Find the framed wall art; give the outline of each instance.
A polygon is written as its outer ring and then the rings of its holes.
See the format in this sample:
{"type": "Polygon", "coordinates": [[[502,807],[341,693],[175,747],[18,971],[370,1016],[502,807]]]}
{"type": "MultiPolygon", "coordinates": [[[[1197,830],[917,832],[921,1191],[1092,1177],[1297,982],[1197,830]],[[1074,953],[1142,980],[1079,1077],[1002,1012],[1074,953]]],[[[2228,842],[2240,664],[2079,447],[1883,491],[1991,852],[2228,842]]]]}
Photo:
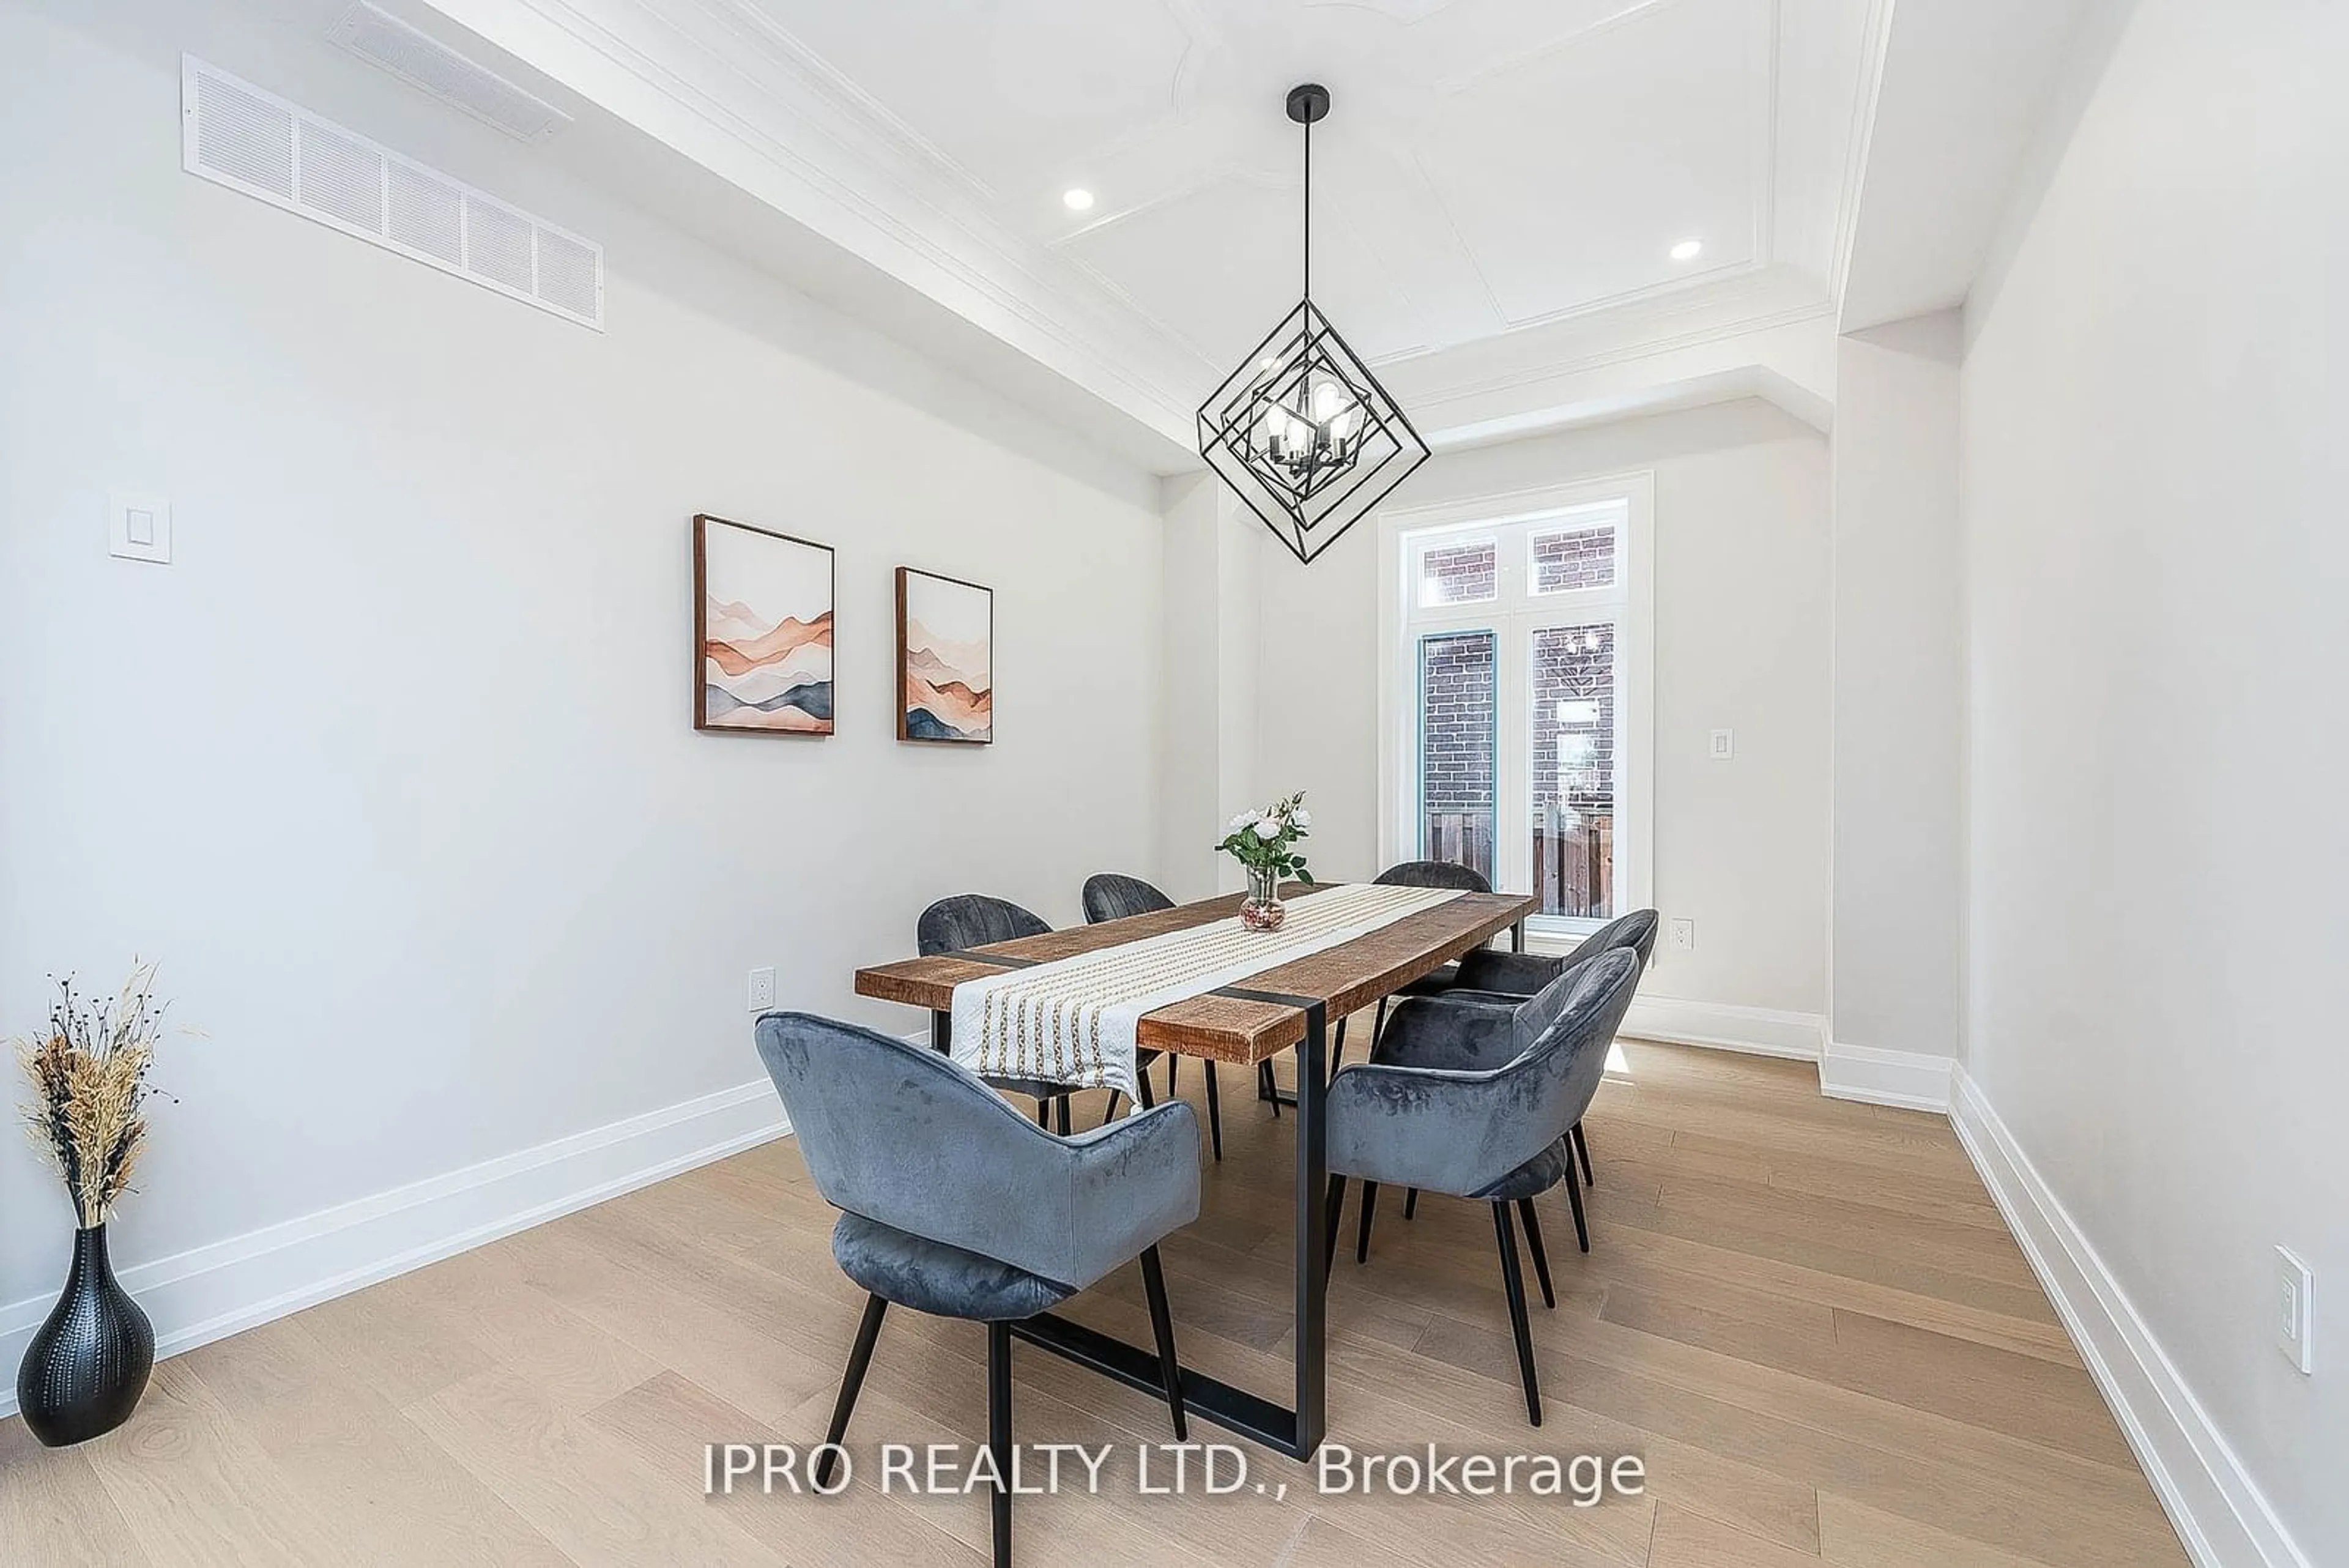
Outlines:
{"type": "Polygon", "coordinates": [[[897,670],[899,691],[898,737],[905,741],[986,744],[993,739],[992,638],[992,592],[984,587],[901,566],[896,572],[897,670]]]}
{"type": "Polygon", "coordinates": [[[828,735],[834,732],[834,566],[832,547],[707,514],[694,517],[696,728],[712,732],[828,735]]]}

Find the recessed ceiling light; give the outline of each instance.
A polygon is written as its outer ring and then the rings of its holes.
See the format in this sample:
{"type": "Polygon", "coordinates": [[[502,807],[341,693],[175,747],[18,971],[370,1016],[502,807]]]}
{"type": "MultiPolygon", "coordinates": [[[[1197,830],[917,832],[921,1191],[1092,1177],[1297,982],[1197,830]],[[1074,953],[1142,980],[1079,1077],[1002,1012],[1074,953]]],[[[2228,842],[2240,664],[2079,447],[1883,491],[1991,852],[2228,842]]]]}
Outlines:
{"type": "Polygon", "coordinates": [[[1072,211],[1082,212],[1091,209],[1094,203],[1094,196],[1090,191],[1081,188],[1071,188],[1064,192],[1063,201],[1066,207],[1072,211]]]}
{"type": "Polygon", "coordinates": [[[1703,248],[1702,241],[1695,239],[1687,239],[1674,244],[1671,249],[1670,255],[1672,260],[1684,262],[1696,258],[1703,248]]]}

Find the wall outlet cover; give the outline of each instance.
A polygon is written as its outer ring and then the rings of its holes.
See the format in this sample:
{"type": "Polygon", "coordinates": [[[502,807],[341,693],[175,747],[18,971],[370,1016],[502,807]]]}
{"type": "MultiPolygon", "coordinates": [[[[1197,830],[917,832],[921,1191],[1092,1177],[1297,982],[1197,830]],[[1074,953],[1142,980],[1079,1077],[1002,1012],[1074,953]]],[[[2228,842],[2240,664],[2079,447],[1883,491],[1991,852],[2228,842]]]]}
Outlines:
{"type": "Polygon", "coordinates": [[[1682,951],[1694,951],[1696,945],[1695,922],[1691,918],[1674,918],[1669,923],[1671,944],[1673,950],[1682,951]]]}
{"type": "Polygon", "coordinates": [[[1713,760],[1732,760],[1733,756],[1733,732],[1729,729],[1713,729],[1709,733],[1709,757],[1713,760]]]}
{"type": "Polygon", "coordinates": [[[761,967],[750,971],[748,983],[748,1010],[754,1013],[771,1010],[776,1003],[776,970],[771,967],[761,967]]]}

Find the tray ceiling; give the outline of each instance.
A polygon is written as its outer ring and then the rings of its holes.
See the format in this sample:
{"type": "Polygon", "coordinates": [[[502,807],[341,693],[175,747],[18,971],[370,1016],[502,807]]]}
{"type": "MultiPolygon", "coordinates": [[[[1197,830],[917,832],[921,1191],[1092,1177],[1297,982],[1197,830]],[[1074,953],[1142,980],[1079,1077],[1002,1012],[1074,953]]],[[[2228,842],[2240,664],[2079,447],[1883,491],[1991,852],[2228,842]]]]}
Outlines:
{"type": "Polygon", "coordinates": [[[1847,241],[1886,0],[430,0],[436,9],[1178,441],[1194,404],[1298,297],[1299,132],[1282,114],[1282,94],[1299,79],[1327,83],[1335,109],[1314,136],[1315,295],[1361,351],[1424,399],[1473,382],[1488,414],[1495,365],[1519,379],[1642,342],[1665,347],[1832,314],[1831,291],[1847,241]],[[1071,188],[1093,194],[1087,212],[1062,202],[1071,188]]]}

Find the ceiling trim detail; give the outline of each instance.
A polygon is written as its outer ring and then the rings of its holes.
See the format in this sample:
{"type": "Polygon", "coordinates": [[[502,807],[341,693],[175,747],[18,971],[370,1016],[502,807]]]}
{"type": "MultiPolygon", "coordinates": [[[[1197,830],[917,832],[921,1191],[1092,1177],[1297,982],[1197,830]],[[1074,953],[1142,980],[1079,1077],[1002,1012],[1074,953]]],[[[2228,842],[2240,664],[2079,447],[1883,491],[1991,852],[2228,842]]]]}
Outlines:
{"type": "MultiPolygon", "coordinates": [[[[1216,376],[1217,343],[1197,341],[1205,296],[1170,315],[1164,288],[1144,289],[1086,243],[1158,208],[1228,191],[1294,189],[1295,181],[1255,161],[1254,137],[1232,110],[1234,57],[1257,38],[1257,21],[1222,0],[1116,0],[1148,12],[1163,78],[1139,89],[1165,106],[1151,130],[1115,129],[1082,153],[1088,166],[1136,159],[1161,176],[1087,223],[1049,230],[1034,218],[1009,157],[908,118],[923,108],[826,57],[825,17],[770,0],[421,0],[435,10],[1167,439],[1188,444],[1192,406],[1216,376]],[[1194,143],[1206,154],[1195,177],[1181,179],[1176,156],[1194,143]]],[[[1436,140],[1374,124],[1370,159],[1411,182],[1424,240],[1380,254],[1392,237],[1358,234],[1350,249],[1393,309],[1372,363],[1402,378],[1404,400],[1430,405],[1536,391],[1565,377],[1830,315],[1850,262],[1867,131],[1880,83],[1891,0],[1628,0],[1561,35],[1456,68],[1413,89],[1447,100],[1670,16],[1640,44],[1652,56],[1718,16],[1740,27],[1746,73],[1736,87],[1738,47],[1723,40],[1700,68],[1724,85],[1697,135],[1711,173],[1687,176],[1720,217],[1723,192],[1735,192],[1746,229],[1713,232],[1743,253],[1678,275],[1637,279],[1623,259],[1577,262],[1591,284],[1628,284],[1543,310],[1546,279],[1522,251],[1496,274],[1485,265],[1498,235],[1572,234],[1555,215],[1530,229],[1516,222],[1461,137],[1542,86],[1520,84],[1436,140]]],[[[1322,0],[1305,14],[1362,14],[1334,52],[1381,47],[1380,24],[1395,31],[1400,59],[1471,11],[1456,0],[1415,5],[1322,0]]],[[[1578,71],[1604,88],[1614,46],[1578,71]]],[[[1316,220],[1334,234],[1348,226],[1342,205],[1316,220]]]]}

